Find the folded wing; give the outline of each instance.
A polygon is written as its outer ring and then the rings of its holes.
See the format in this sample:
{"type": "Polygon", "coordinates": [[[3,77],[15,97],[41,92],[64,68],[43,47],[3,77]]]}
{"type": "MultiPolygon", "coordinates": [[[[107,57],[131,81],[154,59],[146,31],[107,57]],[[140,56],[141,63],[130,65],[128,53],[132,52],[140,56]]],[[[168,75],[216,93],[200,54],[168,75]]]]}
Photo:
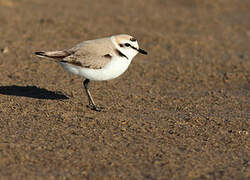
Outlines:
{"type": "Polygon", "coordinates": [[[83,42],[73,47],[73,48],[61,51],[39,52],[34,53],[37,55],[37,56],[51,58],[58,61],[58,62],[65,63],[86,68],[96,69],[100,69],[110,62],[112,58],[115,54],[115,48],[113,44],[110,39],[111,38],[101,38],[103,39],[92,40],[83,42]]]}

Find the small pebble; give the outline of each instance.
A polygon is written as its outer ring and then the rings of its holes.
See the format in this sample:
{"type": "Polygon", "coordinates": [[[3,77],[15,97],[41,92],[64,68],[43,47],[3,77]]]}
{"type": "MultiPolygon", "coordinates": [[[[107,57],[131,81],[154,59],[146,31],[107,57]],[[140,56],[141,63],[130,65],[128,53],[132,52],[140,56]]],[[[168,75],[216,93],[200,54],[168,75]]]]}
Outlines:
{"type": "Polygon", "coordinates": [[[9,52],[9,51],[8,47],[4,47],[6,48],[1,49],[1,53],[5,54],[9,52]]]}

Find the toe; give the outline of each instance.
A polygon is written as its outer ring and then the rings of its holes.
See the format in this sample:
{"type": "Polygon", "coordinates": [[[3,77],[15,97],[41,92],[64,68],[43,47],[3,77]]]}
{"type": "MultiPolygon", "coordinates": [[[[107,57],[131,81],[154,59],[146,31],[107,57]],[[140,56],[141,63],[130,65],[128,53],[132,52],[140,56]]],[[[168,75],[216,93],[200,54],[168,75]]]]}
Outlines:
{"type": "Polygon", "coordinates": [[[93,105],[88,105],[86,106],[92,110],[99,112],[100,112],[105,108],[97,106],[93,105]]]}

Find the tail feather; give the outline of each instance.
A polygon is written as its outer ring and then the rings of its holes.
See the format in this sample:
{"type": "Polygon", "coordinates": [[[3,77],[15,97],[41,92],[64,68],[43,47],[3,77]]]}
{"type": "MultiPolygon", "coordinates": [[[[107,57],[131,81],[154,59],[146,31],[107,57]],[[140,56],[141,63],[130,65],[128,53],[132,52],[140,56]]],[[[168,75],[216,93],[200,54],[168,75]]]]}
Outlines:
{"type": "Polygon", "coordinates": [[[40,57],[46,57],[56,59],[62,59],[72,54],[72,52],[64,51],[55,51],[45,52],[41,51],[39,52],[35,52],[35,56],[36,55],[40,57]]]}

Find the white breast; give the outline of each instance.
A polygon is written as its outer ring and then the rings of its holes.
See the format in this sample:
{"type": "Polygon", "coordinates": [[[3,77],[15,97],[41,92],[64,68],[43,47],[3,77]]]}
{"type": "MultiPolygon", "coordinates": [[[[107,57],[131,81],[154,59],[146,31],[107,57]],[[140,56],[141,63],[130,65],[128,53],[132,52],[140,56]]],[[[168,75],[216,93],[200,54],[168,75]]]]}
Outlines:
{"type": "Polygon", "coordinates": [[[125,58],[112,58],[112,60],[105,66],[101,69],[93,69],[85,68],[69,64],[65,63],[60,63],[65,70],[70,72],[71,73],[84,77],[88,79],[97,81],[110,80],[115,78],[119,76],[125,72],[131,62],[132,61],[125,58]]]}

